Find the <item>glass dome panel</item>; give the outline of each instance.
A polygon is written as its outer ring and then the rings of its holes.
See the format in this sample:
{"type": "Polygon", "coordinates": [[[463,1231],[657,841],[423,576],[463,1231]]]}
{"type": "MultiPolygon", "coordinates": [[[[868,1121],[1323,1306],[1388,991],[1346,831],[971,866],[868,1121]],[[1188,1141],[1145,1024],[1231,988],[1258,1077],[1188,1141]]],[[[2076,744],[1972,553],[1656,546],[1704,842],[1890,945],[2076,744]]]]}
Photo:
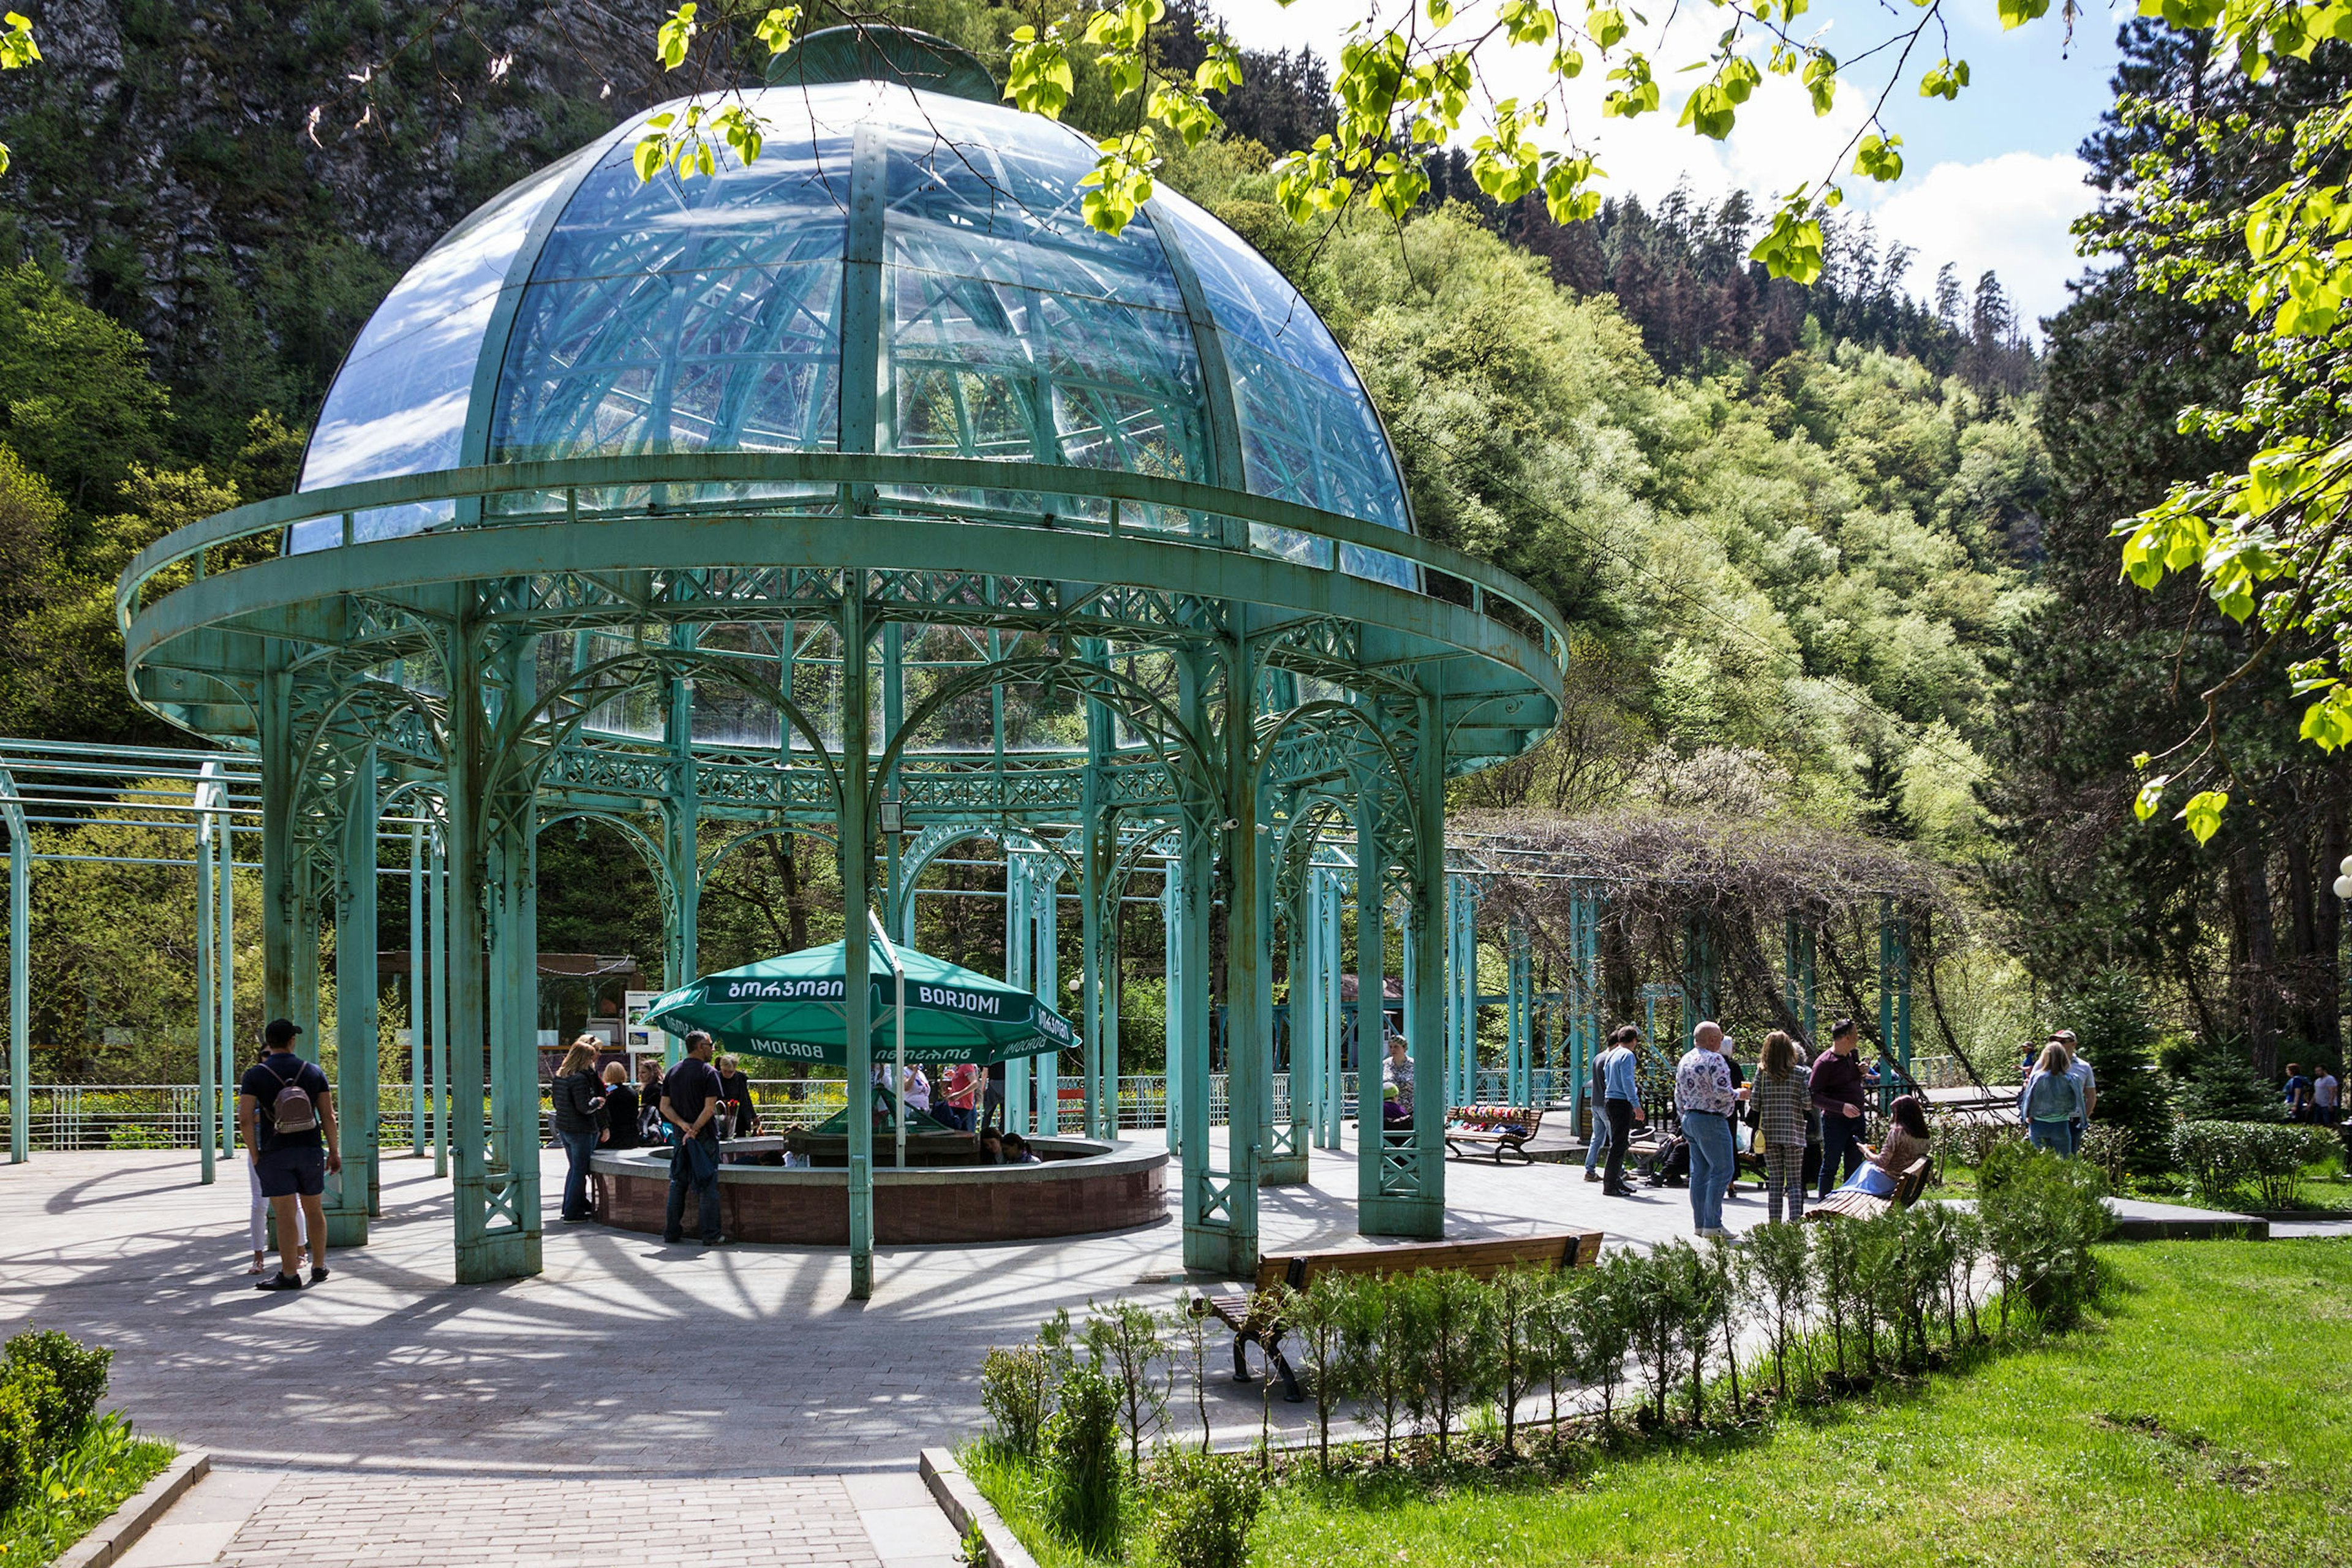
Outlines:
{"type": "MultiPolygon", "coordinates": [[[[1409,527],[1402,492],[1384,433],[1349,363],[1320,319],[1271,263],[1226,226],[1177,193],[1163,190],[1153,200],[1152,208],[1185,249],[1219,334],[1233,386],[1246,486],[1254,493],[1286,500],[1403,531],[1409,527]]],[[[1410,581],[1404,563],[1352,546],[1341,546],[1341,564],[1351,573],[1393,583],[1410,581]]]]}
{"type": "Polygon", "coordinates": [[[1147,220],[1113,237],[1086,226],[1078,182],[1093,163],[1088,145],[1063,126],[959,100],[907,94],[916,110],[894,126],[888,143],[885,285],[889,321],[886,450],[1108,468],[1202,480],[1209,472],[1200,360],[1172,271],[1147,220]]]}
{"type": "Polygon", "coordinates": [[[837,444],[840,294],[850,154],[849,131],[813,125],[803,94],[757,94],[772,135],[760,159],[746,167],[723,152],[713,175],[682,180],[673,172],[639,183],[625,139],[612,146],[554,225],[530,272],[501,367],[488,452],[494,463],[601,455],[707,450],[790,451],[834,448],[837,444]]]}
{"type": "MultiPolygon", "coordinates": [[[[307,450],[299,490],[458,467],[477,363],[498,295],[535,219],[573,171],[594,152],[577,151],[505,191],[464,220],[400,279],[371,317],[331,388],[307,450]]],[[[449,502],[372,510],[354,519],[356,537],[365,540],[416,531],[451,516],[449,502]]],[[[340,522],[323,520],[298,526],[289,548],[295,552],[340,542],[340,522]]]]}

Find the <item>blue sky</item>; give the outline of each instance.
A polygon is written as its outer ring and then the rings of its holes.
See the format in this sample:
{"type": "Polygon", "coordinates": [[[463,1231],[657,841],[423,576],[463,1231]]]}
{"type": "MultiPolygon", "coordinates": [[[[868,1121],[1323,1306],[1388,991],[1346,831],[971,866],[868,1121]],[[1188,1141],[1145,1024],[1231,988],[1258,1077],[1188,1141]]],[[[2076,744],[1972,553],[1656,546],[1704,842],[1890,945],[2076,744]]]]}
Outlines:
{"type": "MultiPolygon", "coordinates": [[[[1971,285],[1980,270],[1994,268],[2029,321],[2065,304],[2065,280],[2084,270],[2066,226],[2093,202],[2074,152],[2108,104],[2116,31],[2134,7],[2086,0],[2070,42],[2057,13],[2010,33],[2000,29],[1993,0],[1947,0],[1951,54],[1969,62],[1972,84],[1955,102],[1919,98],[1916,80],[1945,50],[1940,38],[1923,38],[1887,103],[1885,119],[1904,138],[1906,177],[1891,188],[1852,176],[1843,180],[1851,206],[1871,213],[1884,233],[1916,249],[1911,286],[1925,294],[1938,266],[1950,261],[1971,285]]],[[[1741,187],[1765,197],[1826,172],[1867,110],[1886,69],[1876,58],[1851,68],[1835,111],[1817,121],[1792,83],[1767,80],[1726,144],[1710,143],[1674,126],[1685,84],[1664,76],[1663,112],[1631,122],[1599,119],[1600,70],[1590,68],[1579,82],[1575,128],[1620,190],[1655,197],[1683,180],[1710,196],[1741,187]]],[[[1229,0],[1224,19],[1237,41],[1255,48],[1308,46],[1334,59],[1347,25],[1373,11],[1391,18],[1405,0],[1299,0],[1286,8],[1269,0],[1229,0]]],[[[1919,15],[1906,0],[1819,0],[1795,30],[1822,29],[1822,45],[1846,62],[1919,15]]],[[[1686,1],[1678,10],[1644,9],[1654,24],[1673,15],[1673,39],[1657,56],[1662,65],[1696,58],[1723,26],[1717,12],[1686,1]]],[[[1535,67],[1523,52],[1523,83],[1498,61],[1496,92],[1534,90],[1535,67]]]]}

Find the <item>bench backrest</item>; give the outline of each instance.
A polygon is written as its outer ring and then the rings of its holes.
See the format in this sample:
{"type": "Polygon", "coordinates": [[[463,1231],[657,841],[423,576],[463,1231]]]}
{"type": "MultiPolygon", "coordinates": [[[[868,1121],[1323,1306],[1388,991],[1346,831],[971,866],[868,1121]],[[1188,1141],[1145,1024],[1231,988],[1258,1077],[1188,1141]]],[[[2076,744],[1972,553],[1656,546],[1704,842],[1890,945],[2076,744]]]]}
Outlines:
{"type": "Polygon", "coordinates": [[[1923,1156],[1914,1162],[1900,1173],[1892,1201],[1895,1207],[1903,1208],[1910,1206],[1925,1189],[1930,1169],[1930,1159],[1923,1156]]]}
{"type": "Polygon", "coordinates": [[[1459,1270],[1485,1279],[1516,1266],[1548,1270],[1592,1266],[1599,1255],[1602,1233],[1592,1231],[1470,1241],[1408,1243],[1384,1247],[1345,1249],[1262,1260],[1258,1276],[1259,1289],[1270,1289],[1269,1280],[1304,1290],[1319,1273],[1386,1276],[1429,1270],[1459,1270]]]}

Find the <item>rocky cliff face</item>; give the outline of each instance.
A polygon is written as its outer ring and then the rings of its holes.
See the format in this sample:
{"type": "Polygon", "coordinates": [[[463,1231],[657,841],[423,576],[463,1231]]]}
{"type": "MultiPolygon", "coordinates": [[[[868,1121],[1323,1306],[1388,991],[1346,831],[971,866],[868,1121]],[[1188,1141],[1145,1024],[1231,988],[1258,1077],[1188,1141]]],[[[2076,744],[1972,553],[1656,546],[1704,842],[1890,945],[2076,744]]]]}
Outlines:
{"type": "Polygon", "coordinates": [[[46,61],[0,79],[0,137],[15,148],[15,168],[0,181],[0,262],[37,261],[147,340],[174,395],[182,446],[194,457],[218,450],[262,406],[305,423],[347,344],[398,273],[487,196],[676,89],[652,59],[650,38],[662,9],[649,0],[49,0],[16,2],[33,14],[46,61]]]}

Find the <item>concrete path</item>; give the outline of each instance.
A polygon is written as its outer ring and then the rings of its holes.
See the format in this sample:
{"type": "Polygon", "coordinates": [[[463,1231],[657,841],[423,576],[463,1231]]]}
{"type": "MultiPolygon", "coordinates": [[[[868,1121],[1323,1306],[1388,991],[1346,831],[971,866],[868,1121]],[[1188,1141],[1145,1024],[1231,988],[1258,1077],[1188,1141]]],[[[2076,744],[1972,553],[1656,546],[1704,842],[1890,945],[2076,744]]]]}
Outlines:
{"type": "MultiPolygon", "coordinates": [[[[454,1283],[446,1188],[422,1161],[389,1158],[372,1246],[331,1257],[331,1280],[296,1295],[257,1295],[248,1287],[243,1173],[201,1188],[190,1152],[52,1153],[0,1172],[0,1334],[36,1322],[114,1348],[112,1400],[143,1428],[212,1450],[217,1468],[125,1562],[163,1568],[218,1561],[263,1568],[319,1563],[425,1565],[487,1558],[538,1563],[594,1557],[941,1568],[955,1542],[913,1476],[920,1447],[956,1444],[981,1428],[976,1369],[987,1347],[1025,1341],[1055,1310],[1121,1296],[1173,1306],[1185,1280],[1175,1220],[1087,1239],[961,1247],[892,1247],[877,1255],[874,1300],[849,1303],[844,1250],[667,1246],[653,1237],[548,1221],[542,1276],[490,1287],[454,1283]]],[[[1507,1166],[1448,1164],[1449,1235],[1493,1236],[1601,1227],[1616,1245],[1689,1234],[1691,1211],[1681,1189],[1610,1200],[1574,1165],[1507,1166]]],[[[1308,1185],[1268,1191],[1261,1212],[1269,1250],[1353,1242],[1355,1160],[1318,1151],[1308,1185]]],[[[1205,1401],[1213,1427],[1255,1436],[1262,1416],[1301,1430],[1306,1412],[1231,1381],[1225,1341],[1211,1341],[1205,1401]]],[[[1761,1196],[1748,1184],[1726,1207],[1735,1229],[1761,1221],[1761,1196]]],[[[1197,1419],[1189,1389],[1179,1389],[1179,1424],[1197,1419]]]]}

